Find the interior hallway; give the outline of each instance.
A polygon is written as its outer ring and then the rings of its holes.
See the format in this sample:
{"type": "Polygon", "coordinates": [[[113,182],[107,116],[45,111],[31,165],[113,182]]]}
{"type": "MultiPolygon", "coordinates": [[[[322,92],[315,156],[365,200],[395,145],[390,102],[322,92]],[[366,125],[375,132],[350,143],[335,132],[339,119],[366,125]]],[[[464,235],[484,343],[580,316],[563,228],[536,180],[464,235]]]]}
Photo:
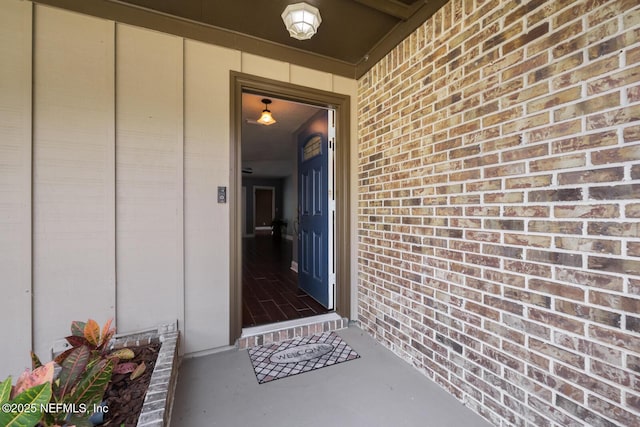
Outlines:
{"type": "Polygon", "coordinates": [[[257,235],[255,238],[243,238],[243,290],[243,327],[249,327],[290,320],[327,313],[327,309],[297,287],[297,274],[290,269],[291,264],[292,242],[284,238],[277,240],[268,235],[264,236],[257,235]]]}
{"type": "Polygon", "coordinates": [[[208,356],[183,360],[181,364],[171,424],[181,426],[205,426],[244,427],[248,426],[309,427],[343,426],[348,427],[418,426],[423,427],[490,427],[488,423],[458,402],[455,398],[375,341],[358,327],[353,326],[337,332],[361,357],[351,361],[259,385],[246,350],[231,350],[208,356]]]}

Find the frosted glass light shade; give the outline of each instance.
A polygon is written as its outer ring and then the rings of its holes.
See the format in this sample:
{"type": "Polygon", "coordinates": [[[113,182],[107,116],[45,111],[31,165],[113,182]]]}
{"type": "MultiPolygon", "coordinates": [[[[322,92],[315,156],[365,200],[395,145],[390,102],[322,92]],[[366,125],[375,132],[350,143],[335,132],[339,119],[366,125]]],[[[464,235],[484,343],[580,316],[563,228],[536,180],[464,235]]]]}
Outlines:
{"type": "Polygon", "coordinates": [[[276,121],[272,116],[271,112],[267,109],[264,109],[262,113],[260,118],[258,120],[260,123],[267,126],[276,123],[276,121]]]}
{"type": "Polygon", "coordinates": [[[291,37],[300,40],[306,40],[311,38],[316,33],[318,28],[322,21],[319,10],[315,7],[303,2],[299,3],[293,4],[287,6],[281,15],[287,29],[291,37]]]}

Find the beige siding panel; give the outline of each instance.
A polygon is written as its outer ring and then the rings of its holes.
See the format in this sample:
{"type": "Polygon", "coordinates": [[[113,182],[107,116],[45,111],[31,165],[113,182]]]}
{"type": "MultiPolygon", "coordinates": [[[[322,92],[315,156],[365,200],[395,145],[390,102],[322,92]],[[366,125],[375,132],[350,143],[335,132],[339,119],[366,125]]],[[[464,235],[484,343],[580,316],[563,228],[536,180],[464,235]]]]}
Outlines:
{"type": "Polygon", "coordinates": [[[30,365],[31,334],[32,330],[31,312],[31,143],[32,3],[14,0],[0,1],[0,57],[2,61],[0,68],[0,287],[2,294],[3,326],[0,330],[0,342],[4,343],[0,355],[0,379],[17,374],[30,365]]]}
{"type": "Polygon", "coordinates": [[[311,69],[295,65],[290,65],[290,83],[327,91],[332,91],[332,74],[311,69]]]}
{"type": "MultiPolygon", "coordinates": [[[[351,105],[353,113],[357,112],[357,96],[358,84],[357,80],[352,79],[339,76],[335,75],[332,75],[332,91],[337,93],[344,94],[351,96],[351,105]]],[[[356,127],[355,124],[352,126],[355,131],[356,127]]],[[[354,121],[356,122],[354,115],[354,121]]]]}
{"type": "Polygon", "coordinates": [[[151,31],[118,24],[116,31],[117,56],[116,61],[116,140],[117,296],[117,326],[120,333],[148,328],[167,321],[178,322],[182,326],[184,313],[183,232],[183,39],[151,31]]]}
{"type": "Polygon", "coordinates": [[[290,75],[289,63],[279,61],[242,52],[242,72],[245,73],[266,78],[283,81],[289,81],[290,75]]]}
{"type": "Polygon", "coordinates": [[[229,340],[229,204],[217,203],[216,191],[218,186],[229,187],[229,113],[230,103],[229,70],[240,70],[240,52],[187,40],[185,46],[185,252],[185,353],[193,353],[227,345],[229,340]]]}
{"type": "Polygon", "coordinates": [[[70,321],[93,318],[102,323],[115,314],[114,201],[114,26],[113,22],[37,5],[35,11],[34,102],[34,270],[34,349],[46,361],[52,342],[68,334],[70,321]]]}

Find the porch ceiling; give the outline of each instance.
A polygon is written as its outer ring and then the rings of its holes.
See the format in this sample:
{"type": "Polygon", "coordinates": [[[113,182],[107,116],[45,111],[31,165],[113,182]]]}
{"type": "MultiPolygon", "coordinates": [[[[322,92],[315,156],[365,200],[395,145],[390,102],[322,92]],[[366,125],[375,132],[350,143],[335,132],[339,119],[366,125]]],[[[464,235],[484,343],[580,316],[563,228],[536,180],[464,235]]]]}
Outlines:
{"type": "Polygon", "coordinates": [[[305,0],[320,10],[322,21],[317,34],[309,40],[302,41],[290,38],[280,16],[286,6],[302,0],[86,0],[80,2],[72,0],[37,0],[36,2],[55,6],[194,38],[199,38],[225,46],[352,78],[358,78],[441,7],[448,0],[305,0]]]}

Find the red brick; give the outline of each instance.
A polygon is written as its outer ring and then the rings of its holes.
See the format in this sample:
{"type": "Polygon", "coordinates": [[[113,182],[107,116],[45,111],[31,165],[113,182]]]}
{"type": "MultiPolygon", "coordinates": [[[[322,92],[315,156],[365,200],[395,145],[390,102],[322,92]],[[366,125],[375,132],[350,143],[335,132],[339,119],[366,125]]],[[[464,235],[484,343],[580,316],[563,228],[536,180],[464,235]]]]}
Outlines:
{"type": "Polygon", "coordinates": [[[640,261],[615,258],[606,258],[604,257],[588,256],[588,267],[589,269],[605,271],[625,274],[634,275],[640,275],[640,261]]]}
{"type": "Polygon", "coordinates": [[[604,204],[600,205],[576,205],[554,206],[554,216],[557,218],[617,218],[620,214],[619,205],[604,204]]]}
{"type": "Polygon", "coordinates": [[[608,326],[619,328],[621,321],[621,315],[611,311],[600,309],[569,301],[561,300],[556,300],[555,305],[556,311],[576,317],[588,320],[608,326]]]}
{"type": "Polygon", "coordinates": [[[583,170],[575,172],[566,172],[558,174],[558,183],[561,185],[566,185],[588,183],[610,182],[621,181],[624,177],[624,169],[621,167],[611,167],[611,168],[583,170]]]}
{"type": "Polygon", "coordinates": [[[504,217],[549,217],[550,212],[550,208],[546,206],[514,206],[512,207],[508,206],[504,208],[504,217]]]}
{"type": "Polygon", "coordinates": [[[588,336],[594,339],[614,346],[632,351],[636,353],[640,353],[640,338],[623,332],[595,325],[588,325],[588,336]]]}
{"type": "Polygon", "coordinates": [[[609,146],[617,144],[618,138],[615,132],[604,132],[606,133],[595,134],[591,134],[567,139],[553,142],[552,145],[552,154],[567,153],[586,149],[609,146]]]}
{"type": "Polygon", "coordinates": [[[591,29],[586,32],[563,43],[560,43],[552,48],[552,55],[556,58],[575,52],[599,40],[601,40],[614,34],[618,31],[618,26],[615,21],[611,21],[591,29]]]}
{"type": "MultiPolygon", "coordinates": [[[[554,335],[554,343],[570,350],[582,353],[592,358],[604,361],[615,366],[623,366],[623,352],[610,346],[601,344],[572,334],[557,331],[554,335]]],[[[591,378],[584,378],[578,383],[595,391],[595,389],[587,386],[590,382],[591,378]]],[[[608,390],[606,386],[598,386],[599,389],[608,390]]]]}
{"type": "Polygon", "coordinates": [[[631,413],[609,402],[602,400],[595,396],[588,396],[588,404],[590,408],[597,412],[602,414],[607,417],[614,420],[621,425],[629,426],[640,425],[640,416],[631,413]]]}
{"type": "Polygon", "coordinates": [[[539,247],[547,248],[551,246],[552,238],[548,236],[543,236],[528,234],[519,234],[505,233],[504,238],[505,243],[508,244],[518,245],[522,246],[539,247]]]}
{"type": "MultiPolygon", "coordinates": [[[[585,369],[585,358],[578,354],[564,350],[561,348],[545,342],[532,338],[529,345],[532,350],[539,352],[559,361],[570,365],[579,369],[585,369]]],[[[531,310],[539,313],[540,311],[533,309],[531,310]]],[[[563,322],[569,322],[568,319],[563,322]]],[[[581,322],[573,322],[577,324],[581,322]]]]}
{"type": "Polygon", "coordinates": [[[613,1],[602,2],[601,7],[596,8],[594,7],[592,12],[587,15],[587,21],[590,26],[594,26],[611,19],[614,19],[623,14],[624,12],[637,6],[637,2],[634,0],[611,0],[613,1]]]}
{"type": "Polygon", "coordinates": [[[583,225],[581,222],[569,221],[547,221],[531,220],[528,224],[528,232],[536,232],[560,234],[582,234],[583,225]]]}
{"type": "Polygon", "coordinates": [[[599,305],[619,310],[635,313],[640,313],[640,299],[637,299],[619,295],[596,291],[590,291],[589,296],[589,301],[593,304],[599,305]]]}
{"type": "Polygon", "coordinates": [[[584,153],[578,153],[574,154],[565,154],[560,156],[532,161],[529,166],[530,172],[536,172],[579,167],[586,165],[586,157],[584,153]]]}
{"type": "Polygon", "coordinates": [[[589,238],[567,237],[556,237],[555,242],[556,248],[574,251],[619,255],[621,254],[621,244],[619,240],[597,239],[589,238]]]}
{"type": "MultiPolygon", "coordinates": [[[[635,142],[640,141],[640,125],[636,126],[632,126],[626,127],[623,131],[623,139],[625,143],[635,142]]],[[[640,101],[640,92],[639,94],[638,101],[640,101]]],[[[640,86],[638,89],[640,90],[640,86]]]]}
{"type": "Polygon", "coordinates": [[[548,110],[552,107],[578,100],[581,98],[581,88],[577,86],[557,92],[554,92],[550,95],[530,101],[527,105],[527,113],[532,113],[544,110],[548,110]]]}
{"type": "Polygon", "coordinates": [[[597,114],[587,117],[587,130],[591,130],[619,125],[629,123],[640,120],[640,105],[629,106],[621,108],[603,113],[597,114]]]}
{"type": "Polygon", "coordinates": [[[525,133],[528,143],[533,143],[543,141],[548,141],[557,138],[569,135],[580,133],[581,129],[581,120],[572,120],[570,121],[564,121],[560,123],[555,123],[549,126],[528,131],[525,133]]]}
{"type": "Polygon", "coordinates": [[[547,294],[554,296],[560,296],[578,301],[584,301],[585,297],[584,290],[569,285],[538,279],[530,279],[528,282],[528,287],[530,290],[547,294]]]}
{"type": "MultiPolygon", "coordinates": [[[[559,121],[576,118],[619,106],[620,104],[620,96],[618,92],[612,93],[593,98],[587,100],[554,110],[554,120],[559,121]]],[[[594,124],[598,122],[600,116],[595,116],[597,117],[590,118],[594,124]]],[[[589,129],[598,128],[594,125],[593,127],[589,127],[589,129]]]]}
{"type": "Polygon", "coordinates": [[[640,66],[628,68],[617,73],[609,74],[597,80],[589,82],[587,85],[587,95],[591,95],[607,91],[631,84],[640,81],[640,66]]]}
{"type": "MultiPolygon", "coordinates": [[[[587,409],[583,406],[578,404],[573,401],[562,396],[558,395],[556,399],[556,405],[575,416],[577,418],[584,421],[588,425],[596,425],[606,427],[617,427],[616,425],[605,418],[587,409]]],[[[582,402],[584,398],[574,399],[582,402]]]]}
{"type": "Polygon", "coordinates": [[[593,235],[615,236],[622,237],[640,237],[640,224],[633,222],[593,222],[588,225],[588,234],[593,235]]]}
{"type": "Polygon", "coordinates": [[[464,0],[448,3],[358,81],[357,215],[359,316],[363,328],[495,425],[533,426],[632,425],[640,407],[640,398],[631,389],[640,374],[640,247],[640,183],[640,46],[640,11],[633,0],[532,0],[513,2],[502,0],[464,0]]]}
{"type": "Polygon", "coordinates": [[[552,273],[551,268],[547,265],[542,264],[530,263],[521,261],[509,260],[504,261],[504,267],[507,271],[541,277],[550,278],[552,273]]]}
{"type": "Polygon", "coordinates": [[[578,400],[582,400],[584,396],[584,392],[578,388],[565,381],[556,375],[551,374],[534,367],[528,367],[527,372],[528,376],[538,382],[563,395],[571,397],[578,400]]]}
{"type": "Polygon", "coordinates": [[[610,72],[617,69],[619,65],[619,61],[617,57],[608,57],[596,61],[590,62],[583,66],[572,70],[552,80],[551,86],[558,89],[579,83],[610,72]]]}
{"type": "Polygon", "coordinates": [[[530,175],[525,177],[509,178],[505,179],[505,188],[508,189],[529,188],[546,187],[550,185],[552,181],[552,175],[540,175],[530,176],[530,175]]]}
{"type": "Polygon", "coordinates": [[[640,143],[635,145],[626,146],[618,148],[614,148],[605,150],[595,151],[591,154],[591,158],[594,165],[599,165],[603,164],[627,162],[635,160],[640,160],[640,143]]]}
{"type": "Polygon", "coordinates": [[[623,289],[623,281],[620,277],[596,272],[592,272],[584,270],[580,270],[565,268],[556,268],[556,276],[558,280],[560,280],[579,285],[621,292],[623,289]]]}

